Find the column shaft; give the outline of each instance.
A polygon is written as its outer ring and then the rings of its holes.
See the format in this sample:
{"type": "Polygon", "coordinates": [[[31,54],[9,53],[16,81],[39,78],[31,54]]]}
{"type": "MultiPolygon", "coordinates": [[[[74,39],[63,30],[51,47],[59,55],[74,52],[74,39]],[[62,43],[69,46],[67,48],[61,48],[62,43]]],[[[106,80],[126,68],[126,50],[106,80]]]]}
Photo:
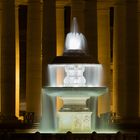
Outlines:
{"type": "Polygon", "coordinates": [[[123,3],[118,3],[115,8],[115,21],[114,34],[115,38],[114,43],[114,59],[113,61],[114,65],[113,69],[114,81],[113,85],[114,89],[114,112],[116,112],[119,117],[129,119],[131,120],[135,118],[138,118],[139,99],[138,95],[139,91],[139,74],[138,49],[138,28],[137,5],[137,1],[135,0],[132,2],[127,1],[123,3]]]}
{"type": "Polygon", "coordinates": [[[56,7],[55,0],[44,0],[43,7],[43,31],[42,42],[43,40],[42,45],[42,85],[45,86],[48,80],[47,75],[47,64],[53,62],[51,61],[55,58],[56,54],[56,7]]]}
{"type": "Polygon", "coordinates": [[[89,1],[85,1],[85,9],[84,13],[85,13],[84,17],[85,27],[85,36],[87,40],[89,52],[91,55],[95,60],[95,62],[98,58],[97,59],[98,54],[97,45],[97,2],[94,0],[87,0],[89,1]]]}
{"type": "Polygon", "coordinates": [[[120,114],[118,108],[122,108],[121,109],[123,113],[125,110],[123,104],[123,102],[126,102],[124,96],[125,98],[126,82],[125,80],[124,80],[126,76],[125,69],[127,68],[125,67],[126,61],[125,63],[126,55],[125,48],[126,44],[125,33],[126,28],[125,27],[126,21],[124,17],[125,17],[125,7],[123,6],[117,6],[119,7],[115,7],[114,12],[114,40],[113,55],[114,53],[113,62],[113,111],[119,114],[120,114]],[[122,99],[122,103],[121,101],[122,99]],[[120,97],[122,98],[119,98],[120,97]]]}
{"type": "Polygon", "coordinates": [[[61,56],[63,54],[64,46],[64,5],[61,5],[57,4],[56,11],[56,29],[57,35],[56,33],[57,37],[57,56],[61,56]]]}
{"type": "Polygon", "coordinates": [[[0,2],[0,113],[1,111],[1,83],[2,85],[1,80],[1,67],[2,69],[1,62],[1,46],[2,48],[1,44],[1,41],[2,37],[1,39],[2,29],[1,31],[2,27],[2,6],[0,2]]]}
{"type": "Polygon", "coordinates": [[[2,2],[1,0],[2,8],[2,17],[1,24],[2,22],[1,33],[1,104],[1,112],[6,115],[14,116],[15,114],[15,9],[14,0],[3,0],[2,2]]]}
{"type": "Polygon", "coordinates": [[[35,120],[36,122],[39,121],[40,117],[40,100],[42,83],[40,82],[42,81],[41,76],[41,36],[41,5],[40,0],[29,0],[28,11],[28,18],[27,16],[28,21],[27,26],[27,53],[26,64],[27,62],[26,71],[26,93],[27,107],[27,111],[36,113],[35,114],[35,120]]]}
{"type": "Polygon", "coordinates": [[[15,60],[16,58],[15,65],[15,74],[16,72],[15,76],[16,80],[15,78],[15,107],[16,111],[15,113],[18,118],[19,116],[19,109],[20,95],[19,91],[20,89],[20,59],[19,44],[19,25],[18,12],[19,8],[18,5],[16,5],[15,10],[15,18],[16,16],[15,21],[15,28],[16,26],[15,33],[15,47],[16,45],[15,52],[15,60]]]}
{"type": "MultiPolygon", "coordinates": [[[[138,33],[139,31],[138,35],[140,39],[140,1],[138,3],[138,13],[137,11],[138,15],[138,27],[139,25],[138,30],[139,28],[138,33]]],[[[139,74],[139,118],[140,116],[140,72],[139,74]]],[[[140,62],[140,41],[139,39],[138,45],[139,43],[139,52],[138,50],[139,54],[139,64],[140,62]]],[[[139,71],[140,69],[140,63],[139,65],[139,71]]]]}
{"type": "MultiPolygon", "coordinates": [[[[99,63],[101,63],[103,67],[103,85],[107,86],[110,90],[110,74],[111,76],[110,69],[110,31],[109,12],[109,8],[107,7],[103,9],[98,9],[97,19],[98,29],[98,57],[99,63]]],[[[99,98],[99,102],[98,100],[99,106],[99,112],[97,113],[103,113],[110,112],[110,97],[109,93],[104,95],[100,97],[99,98]]]]}
{"type": "Polygon", "coordinates": [[[126,74],[127,75],[126,79],[127,91],[125,92],[129,93],[127,95],[128,102],[127,103],[127,107],[126,109],[127,113],[126,113],[128,117],[132,117],[137,118],[138,116],[138,112],[139,106],[138,108],[139,102],[138,98],[139,88],[139,65],[138,52],[139,54],[138,44],[139,40],[138,35],[138,22],[137,5],[137,0],[134,0],[133,3],[132,3],[128,1],[127,4],[127,12],[126,17],[127,21],[126,28],[127,26],[126,35],[126,41],[127,39],[126,46],[127,47],[126,51],[127,55],[126,53],[127,60],[126,58],[127,69],[126,74]],[[131,101],[131,105],[130,103],[131,101]],[[130,11],[131,10],[133,11],[130,11]]]}

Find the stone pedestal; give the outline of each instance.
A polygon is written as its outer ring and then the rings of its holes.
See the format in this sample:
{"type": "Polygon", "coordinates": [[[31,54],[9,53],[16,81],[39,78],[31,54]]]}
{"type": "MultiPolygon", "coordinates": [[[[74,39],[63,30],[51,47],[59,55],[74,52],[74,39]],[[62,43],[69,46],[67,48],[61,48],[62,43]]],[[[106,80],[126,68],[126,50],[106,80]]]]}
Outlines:
{"type": "Polygon", "coordinates": [[[91,118],[92,112],[72,112],[68,111],[70,112],[58,112],[58,131],[63,132],[67,131],[76,132],[87,132],[91,131],[91,118]],[[66,120],[67,118],[67,122],[66,120]]]}
{"type": "Polygon", "coordinates": [[[62,131],[65,132],[69,131],[76,132],[91,132],[95,131],[97,126],[96,122],[97,114],[97,97],[107,92],[107,88],[105,87],[44,87],[42,91],[42,117],[40,129],[41,132],[45,132],[50,133],[48,132],[55,133],[62,131]],[[65,100],[63,100],[64,105],[65,105],[71,109],[73,108],[73,111],[69,111],[65,112],[66,108],[62,108],[62,111],[57,111],[56,106],[56,98],[58,97],[60,97],[65,100]],[[81,101],[85,99],[85,103],[87,107],[86,109],[89,109],[89,111],[85,111],[81,109],[84,106],[81,106],[76,107],[78,101],[83,102],[81,101]],[[86,114],[87,116],[87,123],[91,123],[90,124],[86,124],[88,125],[84,127],[85,124],[84,121],[86,114]],[[78,111],[74,111],[79,107],[79,114],[78,111]],[[71,117],[66,117],[68,116],[66,115],[70,116],[71,113],[71,117]],[[89,99],[87,102],[86,99],[90,98],[89,99]],[[63,126],[59,124],[64,124],[64,126],[63,126]],[[65,104],[66,102],[67,104],[67,105],[65,104]],[[81,124],[78,123],[82,122],[81,123],[81,124]],[[66,100],[67,98],[67,102],[66,100]],[[81,117],[80,115],[81,113],[81,117]]]}

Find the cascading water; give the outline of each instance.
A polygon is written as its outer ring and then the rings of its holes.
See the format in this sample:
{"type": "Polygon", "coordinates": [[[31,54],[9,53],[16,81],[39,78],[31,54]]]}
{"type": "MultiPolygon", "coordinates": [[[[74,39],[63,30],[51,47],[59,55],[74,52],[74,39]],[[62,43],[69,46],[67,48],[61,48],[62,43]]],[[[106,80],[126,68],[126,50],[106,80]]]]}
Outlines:
{"type": "Polygon", "coordinates": [[[64,52],[64,56],[56,57],[52,63],[53,64],[48,64],[48,70],[49,80],[47,85],[42,90],[42,117],[40,129],[41,132],[50,133],[65,132],[69,131],[74,132],[91,132],[96,130],[97,108],[97,97],[107,92],[107,88],[101,84],[102,82],[102,65],[95,63],[89,55],[87,55],[86,48],[86,40],[83,34],[78,32],[78,27],[76,19],[74,17],[71,32],[67,34],[66,38],[64,52]]]}

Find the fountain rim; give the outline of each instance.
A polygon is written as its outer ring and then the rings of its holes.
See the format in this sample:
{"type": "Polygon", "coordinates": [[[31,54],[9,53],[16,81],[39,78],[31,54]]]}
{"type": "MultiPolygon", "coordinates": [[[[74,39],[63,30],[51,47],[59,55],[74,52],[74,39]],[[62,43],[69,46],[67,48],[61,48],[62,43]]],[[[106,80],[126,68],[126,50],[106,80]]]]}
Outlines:
{"type": "Polygon", "coordinates": [[[70,97],[72,96],[77,97],[75,96],[79,97],[84,96],[82,97],[86,96],[93,97],[97,97],[107,93],[108,92],[108,88],[106,86],[90,87],[56,87],[48,86],[44,86],[42,90],[42,91],[46,90],[44,91],[46,92],[42,92],[49,96],[57,96],[70,97]],[[73,91],[77,92],[76,93],[76,94],[72,92],[73,91]],[[65,93],[66,92],[68,93],[65,93]]]}
{"type": "Polygon", "coordinates": [[[51,63],[49,64],[100,64],[96,59],[95,61],[92,57],[88,56],[76,56],[72,55],[74,56],[68,55],[66,56],[59,56],[55,57],[51,63]]]}

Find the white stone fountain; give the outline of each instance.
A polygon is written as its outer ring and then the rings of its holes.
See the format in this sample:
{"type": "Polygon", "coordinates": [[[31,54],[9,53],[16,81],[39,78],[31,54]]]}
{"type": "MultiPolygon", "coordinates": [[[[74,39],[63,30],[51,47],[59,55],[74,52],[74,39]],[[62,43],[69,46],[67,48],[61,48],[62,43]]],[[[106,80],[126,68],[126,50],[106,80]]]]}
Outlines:
{"type": "Polygon", "coordinates": [[[72,132],[91,132],[96,130],[97,106],[97,100],[99,96],[107,92],[107,87],[102,85],[102,65],[97,63],[87,53],[86,45],[86,41],[84,35],[78,32],[76,18],[73,19],[73,24],[71,32],[67,34],[63,56],[56,57],[52,63],[53,64],[48,64],[48,72],[49,80],[48,85],[42,89],[42,117],[40,129],[41,132],[50,133],[55,133],[71,131],[72,132]]]}

